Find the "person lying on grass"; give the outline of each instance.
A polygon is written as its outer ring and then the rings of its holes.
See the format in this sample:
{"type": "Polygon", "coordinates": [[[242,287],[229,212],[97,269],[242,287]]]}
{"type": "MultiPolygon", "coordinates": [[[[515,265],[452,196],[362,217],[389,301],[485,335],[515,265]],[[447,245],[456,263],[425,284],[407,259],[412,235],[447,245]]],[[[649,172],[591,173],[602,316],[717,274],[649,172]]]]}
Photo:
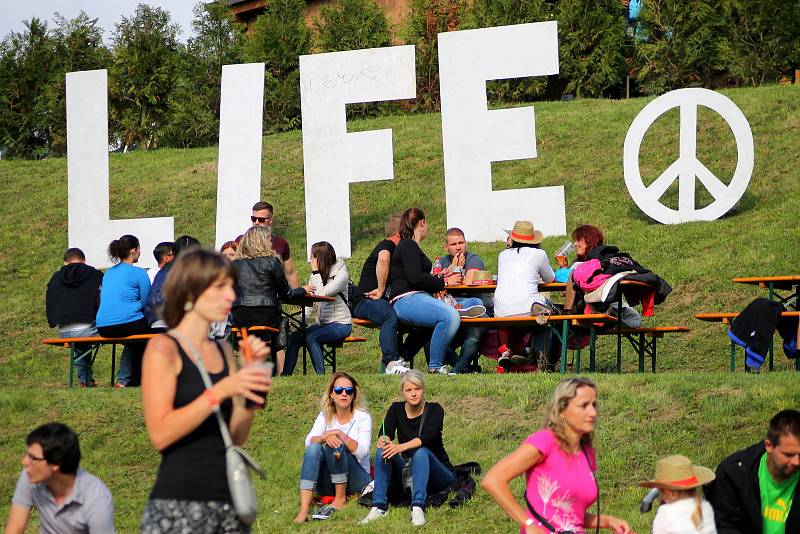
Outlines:
{"type": "Polygon", "coordinates": [[[336,372],[332,376],[321,399],[321,409],[305,441],[306,447],[301,468],[300,491],[300,508],[293,522],[302,523],[307,520],[314,491],[321,496],[334,496],[333,502],[319,508],[313,515],[313,519],[324,520],[345,506],[347,495],[359,494],[370,481],[370,454],[372,421],[358,383],[353,377],[343,372],[336,372]]]}

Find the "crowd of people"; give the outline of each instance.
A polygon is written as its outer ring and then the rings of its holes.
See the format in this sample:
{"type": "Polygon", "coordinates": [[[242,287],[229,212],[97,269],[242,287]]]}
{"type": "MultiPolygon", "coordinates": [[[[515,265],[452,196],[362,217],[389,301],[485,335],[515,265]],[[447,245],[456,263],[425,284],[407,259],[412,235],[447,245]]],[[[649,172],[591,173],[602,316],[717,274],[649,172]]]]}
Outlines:
{"type": "MultiPolygon", "coordinates": [[[[47,288],[47,318],[62,336],[119,336],[159,332],[145,345],[126,346],[116,387],[141,384],[143,416],[151,443],[162,459],[139,525],[142,532],[249,532],[249,524],[236,512],[226,472],[226,434],[235,446],[246,444],[253,420],[272,388],[272,368],[263,363],[271,358],[278,374],[292,374],[301,345],[306,344],[316,373],[325,372],[320,345],[349,335],[354,315],[380,325],[381,358],[387,374],[399,375],[400,400],[388,406],[373,443],[374,423],[365,403],[365,391],[354,376],[339,371],[330,377],[306,441],[299,476],[299,509],[293,521],[327,520],[347,505],[349,496],[371,493],[371,506],[361,524],[383,519],[398,493],[408,496],[412,526],[423,526],[430,495],[450,489],[458,477],[444,444],[444,407],[428,398],[425,374],[405,365],[415,352],[426,346],[429,374],[447,374],[474,370],[483,328],[459,329],[462,315],[530,315],[536,308],[553,306],[537,287],[557,277],[541,247],[542,235],[530,221],[516,221],[498,261],[497,291],[491,300],[486,295],[450,300],[442,290],[473,281],[484,272],[483,260],[468,251],[464,232],[454,227],[444,234],[445,257],[431,261],[419,246],[429,231],[423,211],[415,207],[388,219],[385,237],[365,260],[358,284],[350,284],[347,267],[324,240],[311,246],[311,276],[306,286],[300,286],[287,241],[272,234],[273,206],[260,202],[253,206],[252,227],[216,252],[203,249],[195,238],[184,236],[155,248],[158,272],[149,274],[134,265],[142,254],[138,240],[129,234],[111,242],[107,250],[116,263],[104,274],[86,265],[81,250],[69,249],[47,288]],[[316,323],[281,340],[281,302],[306,294],[334,296],[317,309],[316,323]],[[229,326],[274,325],[279,333],[244,337],[239,350],[248,357],[238,362],[224,337],[229,326]],[[314,496],[330,498],[312,513],[314,496]]],[[[481,485],[523,533],[582,532],[606,527],[617,534],[632,532],[627,522],[602,510],[593,435],[597,424],[598,388],[590,379],[562,379],[548,400],[543,424],[483,477],[481,485]],[[512,479],[525,475],[522,507],[510,488],[512,479]]],[[[653,533],[800,533],[800,504],[797,490],[800,462],[800,411],[784,409],[770,420],[765,440],[724,460],[714,473],[677,454],[657,461],[653,478],[640,485],[659,490],[661,502],[653,524],[653,533]]],[[[37,507],[42,532],[113,532],[113,498],[101,480],[79,468],[80,454],[77,435],[63,424],[51,423],[30,433],[5,533],[24,532],[33,507],[37,507]]],[[[497,333],[504,347],[499,358],[547,358],[549,338],[545,328],[497,333]]],[[[617,249],[604,245],[602,231],[587,224],[572,233],[579,262],[599,262],[617,249]]],[[[78,357],[78,376],[83,386],[93,386],[90,357],[78,357]]]]}

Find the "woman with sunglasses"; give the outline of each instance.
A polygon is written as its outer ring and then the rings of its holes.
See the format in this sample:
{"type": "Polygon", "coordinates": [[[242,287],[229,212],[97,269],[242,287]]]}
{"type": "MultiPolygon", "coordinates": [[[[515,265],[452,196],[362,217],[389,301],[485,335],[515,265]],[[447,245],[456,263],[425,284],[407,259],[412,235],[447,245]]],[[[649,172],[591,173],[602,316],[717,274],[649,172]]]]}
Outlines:
{"type": "MultiPolygon", "coordinates": [[[[306,294],[307,288],[290,289],[280,255],[272,248],[272,234],[269,226],[254,226],[247,230],[240,241],[233,264],[239,273],[237,289],[237,297],[232,310],[233,325],[238,327],[265,326],[278,328],[281,320],[281,308],[280,299],[289,300],[306,294]]],[[[275,372],[279,374],[283,369],[283,347],[277,343],[277,334],[259,334],[264,340],[272,343],[272,353],[276,356],[275,372]]]]}
{"type": "Polygon", "coordinates": [[[389,485],[402,486],[402,468],[411,462],[412,477],[411,500],[411,521],[413,526],[422,526],[426,523],[424,509],[428,494],[442,491],[453,482],[455,475],[442,441],[444,410],[440,404],[426,401],[424,376],[419,370],[408,370],[401,376],[400,389],[405,401],[393,403],[387,412],[378,438],[375,459],[375,482],[373,496],[373,506],[367,516],[361,521],[362,525],[383,517],[387,513],[389,485]]]}
{"type": "Polygon", "coordinates": [[[569,531],[582,533],[590,529],[607,528],[618,534],[627,534],[632,531],[625,521],[609,515],[597,515],[590,512],[591,506],[599,498],[599,488],[594,475],[597,468],[592,440],[597,416],[597,386],[588,379],[576,377],[560,381],[548,401],[543,428],[532,434],[513,452],[498,462],[485,476],[480,484],[495,500],[510,518],[520,525],[520,532],[527,534],[569,531]],[[526,479],[525,510],[518,504],[509,486],[510,481],[524,473],[526,479]]]}
{"type": "Polygon", "coordinates": [[[321,506],[313,515],[314,519],[325,520],[346,505],[347,496],[361,492],[370,481],[370,450],[372,421],[358,383],[352,376],[343,372],[336,372],[332,376],[321,399],[321,410],[305,440],[306,447],[301,468],[300,491],[300,508],[293,522],[300,523],[307,521],[311,503],[314,492],[322,496],[334,496],[333,503],[321,506]]]}

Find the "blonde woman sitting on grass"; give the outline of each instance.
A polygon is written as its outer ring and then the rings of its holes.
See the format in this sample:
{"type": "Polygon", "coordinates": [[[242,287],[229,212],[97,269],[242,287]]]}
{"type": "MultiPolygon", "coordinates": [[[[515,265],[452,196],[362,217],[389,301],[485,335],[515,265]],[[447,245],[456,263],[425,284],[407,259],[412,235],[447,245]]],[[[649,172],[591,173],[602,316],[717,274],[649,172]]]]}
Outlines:
{"type": "Polygon", "coordinates": [[[640,483],[642,487],[657,488],[661,491],[661,502],[653,523],[652,534],[716,534],[716,530],[713,510],[710,504],[703,496],[702,486],[714,480],[715,476],[712,471],[704,467],[692,465],[691,460],[685,456],[673,455],[659,460],[656,465],[655,479],[640,483]]]}

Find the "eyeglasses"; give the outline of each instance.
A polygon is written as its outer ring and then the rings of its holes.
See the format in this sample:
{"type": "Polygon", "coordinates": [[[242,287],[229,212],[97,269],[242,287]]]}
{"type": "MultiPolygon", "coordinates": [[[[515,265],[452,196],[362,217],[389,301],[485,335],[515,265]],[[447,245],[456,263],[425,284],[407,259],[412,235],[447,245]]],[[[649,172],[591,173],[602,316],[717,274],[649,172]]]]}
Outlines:
{"type": "Polygon", "coordinates": [[[254,222],[265,223],[272,220],[272,217],[263,217],[251,216],[251,222],[256,223],[254,222]]]}
{"type": "Polygon", "coordinates": [[[26,452],[26,457],[33,462],[43,461],[47,460],[43,457],[39,457],[35,456],[28,452],[26,452]]]}
{"type": "Polygon", "coordinates": [[[353,394],[355,390],[354,387],[345,387],[337,386],[333,388],[333,392],[338,395],[339,395],[344,392],[345,393],[349,396],[353,394]]]}

